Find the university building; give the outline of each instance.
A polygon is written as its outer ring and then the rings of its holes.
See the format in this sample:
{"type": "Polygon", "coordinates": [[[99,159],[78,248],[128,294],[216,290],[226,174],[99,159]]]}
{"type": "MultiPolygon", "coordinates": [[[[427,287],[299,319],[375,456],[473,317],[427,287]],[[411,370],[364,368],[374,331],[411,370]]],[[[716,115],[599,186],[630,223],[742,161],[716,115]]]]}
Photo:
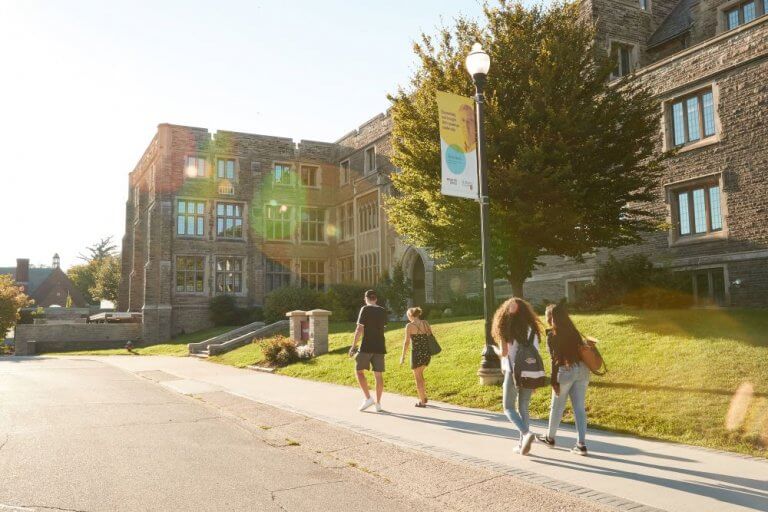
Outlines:
{"type": "MultiPolygon", "coordinates": [[[[644,252],[656,262],[688,275],[689,290],[699,305],[768,306],[768,126],[765,122],[768,105],[768,0],[741,1],[699,0],[583,0],[581,14],[597,21],[597,43],[616,59],[616,79],[627,74],[647,85],[657,98],[662,117],[658,140],[658,151],[677,150],[665,164],[665,172],[654,208],[666,221],[666,229],[647,236],[644,243],[612,252],[618,256],[644,252]]],[[[581,263],[561,258],[549,258],[526,284],[525,294],[535,300],[577,299],[581,286],[593,280],[598,264],[608,257],[608,251],[599,251],[581,263]]]]}
{"type": "MultiPolygon", "coordinates": [[[[391,118],[381,114],[335,142],[295,141],[286,138],[162,124],[129,177],[119,309],[144,312],[145,339],[152,341],[208,325],[208,303],[215,294],[234,294],[243,305],[262,305],[265,295],[280,286],[293,285],[324,289],[328,284],[353,281],[372,284],[398,261],[413,282],[415,304],[445,302],[451,293],[479,293],[479,271],[438,271],[425,249],[405,245],[387,223],[382,198],[391,191],[391,118]]],[[[768,130],[763,119],[768,99],[768,0],[740,2],[709,0],[583,0],[581,14],[597,22],[597,44],[616,59],[616,80],[629,73],[652,88],[662,112],[658,151],[677,150],[669,160],[654,208],[667,219],[668,230],[647,235],[645,243],[612,251],[619,256],[643,251],[657,262],[690,275],[690,289],[700,305],[766,306],[768,300],[768,130]]],[[[578,261],[548,256],[525,285],[525,295],[533,301],[575,299],[609,252],[601,250],[578,261]]],[[[511,293],[505,282],[496,282],[497,297],[511,293]]]]}

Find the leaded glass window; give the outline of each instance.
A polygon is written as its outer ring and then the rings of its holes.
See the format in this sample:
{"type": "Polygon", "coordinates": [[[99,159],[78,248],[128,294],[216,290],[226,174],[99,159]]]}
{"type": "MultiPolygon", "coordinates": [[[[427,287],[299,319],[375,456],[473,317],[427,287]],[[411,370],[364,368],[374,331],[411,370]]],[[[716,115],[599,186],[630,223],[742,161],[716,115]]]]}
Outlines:
{"type": "Polygon", "coordinates": [[[184,293],[202,293],[204,290],[204,256],[176,256],[176,291],[184,293]]]}
{"type": "Polygon", "coordinates": [[[672,120],[671,126],[672,130],[672,140],[675,146],[679,146],[706,138],[716,134],[715,113],[715,108],[712,91],[708,89],[689,95],[677,100],[673,101],[670,108],[672,120]]]}
{"type": "Polygon", "coordinates": [[[200,237],[204,237],[204,220],[205,204],[203,201],[183,200],[177,200],[177,234],[183,236],[200,237]]]}

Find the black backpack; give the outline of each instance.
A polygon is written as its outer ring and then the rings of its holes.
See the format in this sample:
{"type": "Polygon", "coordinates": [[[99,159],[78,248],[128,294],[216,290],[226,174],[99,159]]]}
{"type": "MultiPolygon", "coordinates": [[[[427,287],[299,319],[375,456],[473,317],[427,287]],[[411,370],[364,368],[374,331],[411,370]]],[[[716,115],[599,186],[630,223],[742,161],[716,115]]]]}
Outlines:
{"type": "Polygon", "coordinates": [[[534,344],[534,340],[536,335],[536,331],[532,329],[525,344],[518,341],[518,349],[516,353],[514,364],[514,375],[516,387],[528,389],[535,389],[546,386],[548,384],[542,359],[534,344]]]}

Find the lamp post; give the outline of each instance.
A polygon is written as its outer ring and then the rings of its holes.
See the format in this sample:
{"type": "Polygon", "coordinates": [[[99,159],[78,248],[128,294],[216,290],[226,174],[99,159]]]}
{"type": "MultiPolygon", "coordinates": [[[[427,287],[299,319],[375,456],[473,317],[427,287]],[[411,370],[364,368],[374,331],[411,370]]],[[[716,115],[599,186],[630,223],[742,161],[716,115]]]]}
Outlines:
{"type": "Polygon", "coordinates": [[[482,277],[484,305],[485,348],[482,353],[480,367],[477,373],[483,385],[495,384],[502,380],[500,361],[493,347],[494,343],[491,334],[492,310],[495,304],[494,297],[494,281],[490,261],[490,235],[488,181],[485,152],[484,117],[484,105],[485,101],[484,90],[490,65],[490,57],[482,48],[481,43],[475,43],[465,61],[467,71],[471,76],[476,89],[475,101],[476,107],[477,139],[477,155],[481,225],[482,277]]]}

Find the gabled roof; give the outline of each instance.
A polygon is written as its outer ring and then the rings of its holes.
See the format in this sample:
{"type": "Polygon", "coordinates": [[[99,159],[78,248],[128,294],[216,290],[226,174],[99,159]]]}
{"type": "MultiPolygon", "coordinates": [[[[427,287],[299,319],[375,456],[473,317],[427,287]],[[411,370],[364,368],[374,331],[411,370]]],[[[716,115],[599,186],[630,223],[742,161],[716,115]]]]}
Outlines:
{"type": "Polygon", "coordinates": [[[650,37],[648,41],[648,47],[652,47],[678,37],[684,34],[691,28],[693,20],[691,14],[691,10],[697,0],[679,0],[673,9],[650,37]]]}
{"type": "MultiPolygon", "coordinates": [[[[29,268],[29,274],[28,293],[32,293],[51,275],[55,268],[47,267],[49,268],[29,268]]],[[[16,276],[16,267],[0,267],[0,274],[10,274],[15,280],[16,276]]]]}

